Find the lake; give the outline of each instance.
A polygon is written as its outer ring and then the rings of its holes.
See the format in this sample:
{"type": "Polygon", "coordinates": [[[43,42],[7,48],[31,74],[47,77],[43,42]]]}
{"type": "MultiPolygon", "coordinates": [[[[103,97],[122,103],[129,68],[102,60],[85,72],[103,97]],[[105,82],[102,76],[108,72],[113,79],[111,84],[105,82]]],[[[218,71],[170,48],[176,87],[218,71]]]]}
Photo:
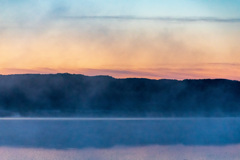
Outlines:
{"type": "Polygon", "coordinates": [[[14,158],[21,159],[67,159],[119,159],[150,159],[178,159],[180,155],[183,160],[186,159],[238,159],[240,158],[240,153],[238,153],[240,149],[240,118],[4,118],[0,119],[0,155],[6,159],[3,160],[13,160],[14,158]]]}

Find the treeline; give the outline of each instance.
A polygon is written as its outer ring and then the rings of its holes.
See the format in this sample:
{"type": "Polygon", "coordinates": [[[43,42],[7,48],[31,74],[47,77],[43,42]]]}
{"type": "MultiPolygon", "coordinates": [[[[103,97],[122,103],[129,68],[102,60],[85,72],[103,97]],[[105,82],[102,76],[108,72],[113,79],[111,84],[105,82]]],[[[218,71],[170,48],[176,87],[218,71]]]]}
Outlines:
{"type": "Polygon", "coordinates": [[[11,116],[15,115],[28,116],[142,116],[159,116],[163,117],[174,116],[240,116],[240,82],[221,79],[209,80],[211,79],[201,80],[186,80],[182,81],[172,80],[156,80],[131,78],[127,79],[117,79],[107,76],[98,76],[90,77],[82,75],[68,74],[49,74],[44,75],[36,74],[28,74],[24,75],[0,75],[0,116],[11,116]]]}

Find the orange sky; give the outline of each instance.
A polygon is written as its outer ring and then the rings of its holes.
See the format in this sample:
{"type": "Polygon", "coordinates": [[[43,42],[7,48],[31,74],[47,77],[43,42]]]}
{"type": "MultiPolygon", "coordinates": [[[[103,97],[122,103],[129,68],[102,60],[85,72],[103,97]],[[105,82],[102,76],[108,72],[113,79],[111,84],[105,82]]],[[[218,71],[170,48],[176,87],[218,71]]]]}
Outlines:
{"type": "Polygon", "coordinates": [[[240,80],[239,71],[240,67],[240,23],[222,22],[219,19],[215,20],[201,20],[197,19],[193,22],[180,17],[177,21],[170,18],[166,20],[137,18],[119,17],[111,19],[105,17],[101,18],[65,18],[57,17],[32,20],[28,20],[26,24],[18,22],[18,19],[0,19],[3,23],[0,26],[0,74],[44,73],[55,73],[59,72],[80,73],[88,75],[92,75],[107,74],[118,78],[131,77],[185,79],[200,78],[223,78],[240,80]]]}

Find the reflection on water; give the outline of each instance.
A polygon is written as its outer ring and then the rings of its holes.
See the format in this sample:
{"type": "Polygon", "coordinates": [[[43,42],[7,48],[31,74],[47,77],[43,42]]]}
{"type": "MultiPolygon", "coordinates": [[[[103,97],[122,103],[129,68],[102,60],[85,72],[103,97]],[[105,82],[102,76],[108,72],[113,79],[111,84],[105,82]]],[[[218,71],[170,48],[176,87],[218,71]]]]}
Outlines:
{"type": "Polygon", "coordinates": [[[174,145],[181,144],[189,146],[196,145],[202,145],[206,146],[213,145],[220,145],[240,144],[240,118],[184,118],[170,119],[167,118],[163,119],[34,119],[10,119],[0,120],[0,147],[18,147],[37,148],[60,149],[65,149],[74,148],[78,149],[87,148],[103,148],[101,149],[117,146],[128,146],[135,147],[155,145],[174,145]]]}
{"type": "Polygon", "coordinates": [[[132,147],[122,147],[104,148],[98,149],[94,148],[76,149],[61,150],[50,149],[28,148],[0,148],[0,152],[1,160],[240,160],[240,145],[218,146],[194,146],[172,145],[168,145],[160,146],[156,145],[154,146],[132,147]]]}

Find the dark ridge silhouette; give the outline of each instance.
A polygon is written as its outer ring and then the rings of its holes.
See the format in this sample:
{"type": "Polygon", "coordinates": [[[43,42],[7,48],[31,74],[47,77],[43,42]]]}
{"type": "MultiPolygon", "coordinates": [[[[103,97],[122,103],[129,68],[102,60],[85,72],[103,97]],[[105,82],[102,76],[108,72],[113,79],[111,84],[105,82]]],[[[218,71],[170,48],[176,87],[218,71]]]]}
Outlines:
{"type": "Polygon", "coordinates": [[[76,74],[48,74],[0,75],[0,117],[9,116],[78,116],[117,117],[184,117],[201,116],[205,117],[228,116],[240,116],[240,82],[228,80],[220,79],[188,80],[179,81],[177,80],[158,80],[131,78],[123,79],[118,79],[108,76],[93,76],[93,77],[76,74]]]}

